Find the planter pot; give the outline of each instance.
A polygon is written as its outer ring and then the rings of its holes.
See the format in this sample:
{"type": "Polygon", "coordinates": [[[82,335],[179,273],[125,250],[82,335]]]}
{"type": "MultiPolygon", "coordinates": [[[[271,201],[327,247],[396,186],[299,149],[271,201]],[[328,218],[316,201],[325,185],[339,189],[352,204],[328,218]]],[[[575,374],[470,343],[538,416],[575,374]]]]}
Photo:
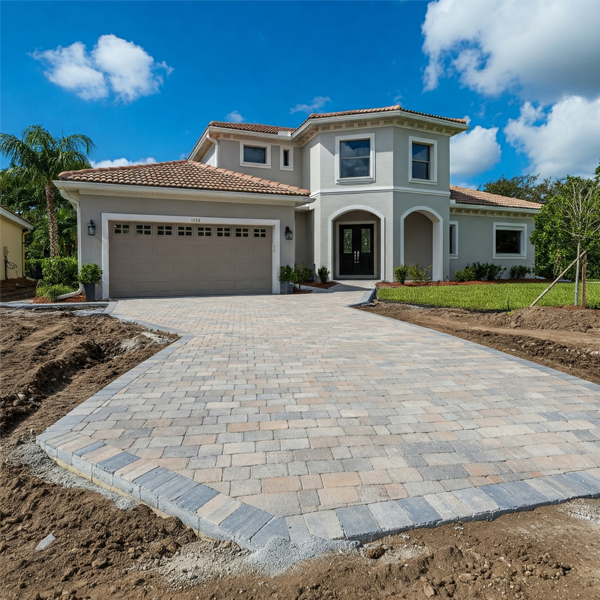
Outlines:
{"type": "Polygon", "coordinates": [[[95,290],[96,284],[92,283],[85,283],[83,284],[85,293],[86,301],[91,302],[95,301],[95,290]]]}

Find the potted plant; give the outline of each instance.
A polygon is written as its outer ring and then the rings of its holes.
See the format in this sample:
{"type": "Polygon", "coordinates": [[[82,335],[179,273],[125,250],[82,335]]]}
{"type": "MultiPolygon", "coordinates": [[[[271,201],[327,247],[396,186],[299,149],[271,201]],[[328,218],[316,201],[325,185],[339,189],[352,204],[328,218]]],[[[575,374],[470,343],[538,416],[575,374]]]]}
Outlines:
{"type": "Polygon", "coordinates": [[[89,264],[82,264],[79,275],[79,282],[83,284],[85,292],[86,300],[87,302],[95,301],[95,286],[101,281],[102,271],[98,265],[94,263],[89,264]]]}

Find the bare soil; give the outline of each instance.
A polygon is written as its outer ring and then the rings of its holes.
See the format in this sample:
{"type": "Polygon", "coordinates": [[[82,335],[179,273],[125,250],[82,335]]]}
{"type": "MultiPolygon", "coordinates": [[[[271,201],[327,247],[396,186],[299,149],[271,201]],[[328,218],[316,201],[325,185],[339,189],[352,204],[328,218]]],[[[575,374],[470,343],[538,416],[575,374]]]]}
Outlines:
{"type": "Polygon", "coordinates": [[[422,307],[405,304],[376,301],[373,305],[359,309],[454,335],[573,375],[600,384],[600,311],[575,307],[540,307],[526,308],[510,312],[481,312],[458,308],[436,308],[422,307]]]}
{"type": "Polygon", "coordinates": [[[11,279],[0,281],[0,301],[5,302],[31,299],[35,297],[35,291],[38,283],[25,278],[20,278],[16,279],[11,279]]]}
{"type": "MultiPolygon", "coordinates": [[[[401,598],[417,600],[435,598],[506,600],[595,600],[600,597],[600,501],[582,501],[504,516],[493,522],[456,524],[389,537],[347,554],[331,554],[303,563],[277,578],[259,574],[229,574],[227,568],[215,578],[214,565],[229,564],[244,553],[232,542],[197,541],[193,533],[174,518],[163,519],[141,504],[125,511],[95,491],[63,487],[34,477],[26,466],[13,459],[26,442],[110,381],[163,346],[156,344],[111,355],[122,345],[130,347],[144,329],[100,316],[83,317],[48,314],[22,315],[16,311],[1,313],[3,365],[11,374],[2,381],[2,395],[33,387],[41,399],[38,409],[13,417],[2,439],[0,451],[0,598],[34,600],[43,598],[161,600],[229,600],[233,598],[263,600],[370,600],[401,598]],[[58,390],[52,377],[33,377],[40,369],[62,357],[65,365],[78,363],[72,356],[81,353],[89,357],[84,367],[60,380],[58,390]],[[170,582],[161,575],[190,555],[196,561],[181,573],[190,577],[186,584],[170,582]],[[192,579],[192,571],[210,563],[211,576],[192,579]],[[50,533],[57,539],[45,550],[35,551],[36,545],[50,533]],[[94,343],[106,356],[102,361],[94,343]]],[[[71,373],[73,366],[61,372],[71,373]]]]}

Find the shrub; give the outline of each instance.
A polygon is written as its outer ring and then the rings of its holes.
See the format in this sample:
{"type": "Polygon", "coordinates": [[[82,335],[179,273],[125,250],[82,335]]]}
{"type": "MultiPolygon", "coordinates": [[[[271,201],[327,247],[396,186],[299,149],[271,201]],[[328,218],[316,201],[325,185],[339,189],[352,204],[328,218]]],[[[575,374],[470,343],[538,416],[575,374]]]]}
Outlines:
{"type": "Polygon", "coordinates": [[[280,266],[280,270],[279,281],[282,282],[292,282],[293,280],[293,271],[294,271],[293,267],[289,266],[290,265],[280,266]]]}
{"type": "Polygon", "coordinates": [[[78,280],[78,266],[77,259],[73,258],[55,258],[46,260],[43,265],[43,281],[46,286],[62,285],[69,286],[75,284],[78,280]]]}
{"type": "Polygon", "coordinates": [[[44,263],[45,264],[51,259],[27,259],[25,262],[25,276],[35,280],[36,276],[36,271],[38,267],[43,274],[44,263]]]}
{"type": "Polygon", "coordinates": [[[527,275],[532,273],[532,268],[522,265],[513,265],[510,269],[509,275],[511,279],[523,279],[527,275]]]}
{"type": "Polygon", "coordinates": [[[394,271],[395,277],[397,282],[403,284],[404,284],[408,273],[408,266],[406,265],[399,265],[401,266],[395,268],[394,271]]]}
{"type": "Polygon", "coordinates": [[[82,265],[79,274],[79,282],[85,284],[96,284],[101,281],[101,277],[103,272],[97,264],[92,263],[82,265]]]}
{"type": "Polygon", "coordinates": [[[413,266],[407,267],[407,272],[411,280],[416,283],[422,283],[426,282],[430,279],[429,272],[432,267],[432,264],[428,267],[420,267],[418,262],[413,266]]]}
{"type": "Polygon", "coordinates": [[[488,281],[493,281],[499,279],[506,270],[506,268],[499,265],[494,264],[490,263],[487,266],[487,277],[488,281]]]}
{"type": "Polygon", "coordinates": [[[36,296],[45,298],[52,302],[56,302],[58,296],[69,293],[74,291],[71,287],[63,284],[47,285],[42,282],[38,286],[36,290],[36,296]]]}
{"type": "Polygon", "coordinates": [[[294,265],[292,282],[298,286],[298,289],[301,289],[302,284],[304,284],[309,281],[313,279],[313,270],[306,267],[305,263],[302,263],[300,267],[294,265]]]}
{"type": "Polygon", "coordinates": [[[323,284],[327,283],[328,279],[329,279],[330,271],[326,266],[322,266],[318,269],[317,273],[321,283],[323,284]]]}
{"type": "Polygon", "coordinates": [[[474,276],[473,280],[477,280],[481,281],[486,277],[488,273],[488,269],[489,265],[486,263],[475,262],[471,265],[467,265],[467,269],[469,267],[473,268],[474,276]]]}
{"type": "Polygon", "coordinates": [[[455,271],[455,281],[461,282],[474,281],[476,278],[476,273],[472,266],[468,265],[462,270],[455,271]]]}

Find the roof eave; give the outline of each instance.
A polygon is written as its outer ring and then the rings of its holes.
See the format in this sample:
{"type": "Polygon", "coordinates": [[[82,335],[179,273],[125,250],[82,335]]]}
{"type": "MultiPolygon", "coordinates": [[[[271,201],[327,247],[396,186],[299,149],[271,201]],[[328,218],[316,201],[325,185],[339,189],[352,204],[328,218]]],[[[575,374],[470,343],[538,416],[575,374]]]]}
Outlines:
{"type": "Polygon", "coordinates": [[[478,211],[486,211],[505,212],[522,213],[535,215],[540,213],[541,208],[533,208],[515,207],[482,205],[469,203],[462,203],[454,201],[450,205],[451,212],[456,209],[460,209],[478,211]]]}
{"type": "Polygon", "coordinates": [[[214,190],[208,189],[204,190],[185,188],[177,188],[157,186],[146,186],[123,184],[57,180],[53,182],[64,197],[70,200],[75,192],[75,198],[81,193],[88,193],[96,195],[119,195],[141,197],[147,196],[162,197],[172,197],[180,199],[197,200],[209,200],[214,197],[220,201],[247,203],[275,204],[293,206],[298,206],[315,201],[309,197],[303,195],[268,193],[214,190]]]}
{"type": "Polygon", "coordinates": [[[8,209],[3,206],[0,206],[0,214],[11,221],[30,231],[33,229],[34,225],[30,223],[21,217],[20,217],[8,209]]]}
{"type": "Polygon", "coordinates": [[[469,125],[441,118],[419,115],[401,110],[394,110],[394,111],[371,113],[366,113],[328,117],[307,119],[301,126],[292,133],[292,139],[296,139],[302,136],[309,128],[319,124],[325,124],[361,120],[375,120],[385,118],[396,118],[400,117],[413,120],[426,122],[440,126],[457,129],[456,134],[465,131],[469,129],[469,125]]]}

